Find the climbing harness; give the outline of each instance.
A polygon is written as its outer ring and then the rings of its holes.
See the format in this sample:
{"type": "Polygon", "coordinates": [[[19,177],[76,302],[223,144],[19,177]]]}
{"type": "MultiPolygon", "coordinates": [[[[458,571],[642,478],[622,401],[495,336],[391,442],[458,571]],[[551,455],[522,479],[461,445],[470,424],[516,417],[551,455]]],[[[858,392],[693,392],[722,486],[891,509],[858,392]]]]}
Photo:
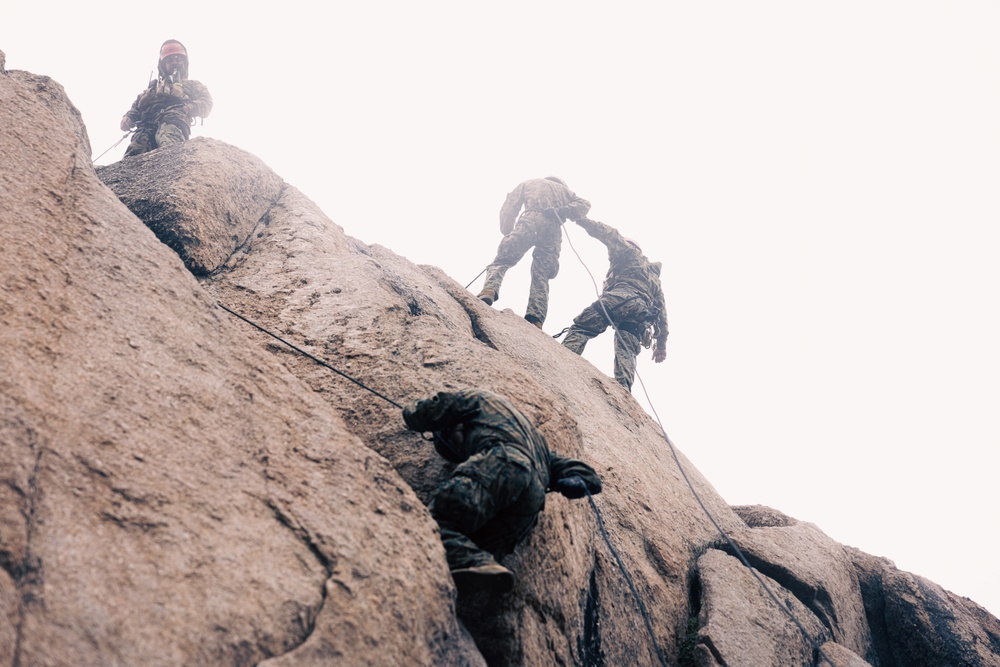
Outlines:
{"type": "Polygon", "coordinates": [[[220,302],[216,302],[219,307],[262,332],[268,335],[319,364],[356,384],[362,388],[381,398],[401,410],[403,406],[368,386],[344,373],[321,359],[298,347],[275,334],[256,323],[229,308],[220,302]]]}
{"type": "MultiPolygon", "coordinates": [[[[783,603],[771,589],[756,570],[752,567],[747,558],[719,524],[704,503],[687,474],[679,458],[676,448],[668,435],[639,374],[636,369],[636,376],[653,413],[664,439],[668,445],[674,461],[698,504],[714,527],[772,600],[791,620],[797,627],[809,645],[833,667],[837,667],[836,663],[824,652],[819,644],[797,618],[787,602],[783,603]]],[[[574,247],[568,232],[564,227],[568,244],[590,277],[598,296],[598,302],[607,320],[611,321],[610,315],[600,300],[600,294],[594,276],[574,247]]],[[[659,655],[659,650],[648,619],[637,591],[626,573],[625,575],[647,622],[647,628],[659,655]]],[[[610,542],[607,535],[603,530],[603,523],[594,500],[590,498],[591,505],[594,509],[604,536],[610,548],[610,542]]],[[[612,323],[615,335],[624,344],[617,327],[612,323]]],[[[624,573],[624,568],[613,547],[612,551],[624,573]]]]}
{"type": "Polygon", "coordinates": [[[128,137],[132,134],[133,130],[129,130],[116,142],[102,153],[92,160],[92,164],[102,157],[108,152],[117,146],[128,137]]]}

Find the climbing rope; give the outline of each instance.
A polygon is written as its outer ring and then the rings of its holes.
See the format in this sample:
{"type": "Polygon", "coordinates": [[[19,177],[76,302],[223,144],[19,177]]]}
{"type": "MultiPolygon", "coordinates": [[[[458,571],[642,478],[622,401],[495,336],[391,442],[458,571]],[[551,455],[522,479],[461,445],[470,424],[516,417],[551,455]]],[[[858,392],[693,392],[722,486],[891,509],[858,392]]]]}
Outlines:
{"type": "Polygon", "coordinates": [[[638,604],[642,616],[648,632],[652,639],[655,651],[660,663],[666,667],[668,664],[656,640],[651,619],[639,594],[618,552],[613,545],[604,524],[602,516],[588,488],[584,485],[589,502],[594,511],[598,524],[599,529],[606,543],[638,604]]]}
{"type": "MultiPolygon", "coordinates": [[[[751,565],[746,557],[716,520],[700,497],[682,465],[674,444],[668,436],[641,377],[636,368],[636,376],[656,420],[662,435],[684,480],[701,509],[721,536],[769,596],[797,627],[809,645],[833,667],[837,667],[795,615],[787,603],[782,603],[760,575],[751,565]]],[[[607,321],[610,322],[616,337],[622,345],[627,344],[600,299],[600,292],[593,274],[573,245],[572,240],[564,224],[563,229],[570,247],[590,278],[597,294],[597,301],[607,321]]],[[[595,503],[591,497],[591,504],[594,508],[605,539],[610,544],[607,534],[603,530],[603,524],[595,503]]],[[[626,573],[629,584],[641,607],[642,603],[634,586],[626,573]]],[[[624,573],[624,568],[613,547],[612,551],[624,573]]],[[[652,630],[647,617],[647,626],[652,637],[652,630]]],[[[646,611],[642,609],[644,617],[646,611]]]]}
{"type": "Polygon", "coordinates": [[[323,360],[296,346],[240,314],[230,309],[220,302],[217,302],[217,305],[234,316],[284,344],[294,350],[352,382],[364,389],[381,398],[401,410],[403,406],[345,373],[339,370],[323,360]]]}
{"type": "Polygon", "coordinates": [[[133,132],[130,130],[123,135],[120,139],[107,149],[99,155],[92,160],[92,164],[102,157],[108,152],[120,144],[126,138],[133,132]]]}
{"type": "MultiPolygon", "coordinates": [[[[216,302],[219,307],[252,326],[326,368],[349,380],[364,389],[381,398],[397,408],[403,409],[403,406],[357,380],[344,373],[323,360],[296,346],[240,314],[230,309],[220,302],[216,302]]],[[[450,446],[440,436],[437,432],[432,432],[430,439],[421,434],[424,440],[431,441],[450,449],[450,446]]]]}
{"type": "Polygon", "coordinates": [[[489,267],[487,266],[474,278],[465,286],[465,289],[468,289],[479,277],[483,275],[489,267]]]}

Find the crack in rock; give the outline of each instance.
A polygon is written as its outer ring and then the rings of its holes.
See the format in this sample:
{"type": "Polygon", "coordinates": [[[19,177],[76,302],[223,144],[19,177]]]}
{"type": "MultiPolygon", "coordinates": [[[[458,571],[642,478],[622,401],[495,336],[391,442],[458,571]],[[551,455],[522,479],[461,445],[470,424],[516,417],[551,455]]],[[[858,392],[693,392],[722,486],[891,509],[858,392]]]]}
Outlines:
{"type": "Polygon", "coordinates": [[[326,577],[321,587],[321,598],[314,614],[308,619],[301,619],[303,634],[300,640],[289,647],[282,655],[287,655],[307,643],[315,631],[317,620],[321,614],[327,600],[327,583],[333,575],[336,564],[336,558],[325,555],[310,530],[303,525],[294,515],[291,511],[283,507],[275,500],[271,498],[258,498],[271,510],[278,522],[290,530],[294,536],[302,542],[325,569],[326,577]]]}
{"type": "Polygon", "coordinates": [[[20,594],[15,632],[15,642],[12,667],[20,667],[20,656],[24,622],[29,606],[42,602],[40,593],[43,585],[42,563],[33,555],[32,544],[38,493],[38,479],[43,451],[37,444],[33,432],[29,429],[27,434],[30,449],[35,453],[35,462],[28,480],[27,505],[25,513],[26,527],[26,535],[24,559],[17,572],[12,572],[12,577],[20,594]]]}

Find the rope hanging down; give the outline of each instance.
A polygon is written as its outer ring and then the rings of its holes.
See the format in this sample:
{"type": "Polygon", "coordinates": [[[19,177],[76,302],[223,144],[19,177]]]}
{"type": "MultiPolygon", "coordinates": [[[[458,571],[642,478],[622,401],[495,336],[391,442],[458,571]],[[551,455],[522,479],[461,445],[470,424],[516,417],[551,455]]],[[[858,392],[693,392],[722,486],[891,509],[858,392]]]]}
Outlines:
{"type": "Polygon", "coordinates": [[[352,382],[364,389],[381,398],[399,409],[403,409],[403,406],[375,390],[367,386],[339,370],[321,359],[298,347],[238,313],[225,306],[220,302],[216,302],[219,307],[264,333],[279,341],[294,350],[352,382]]]}
{"type": "MultiPolygon", "coordinates": [[[[667,443],[674,460],[683,478],[701,509],[718,532],[772,600],[791,620],[797,627],[809,645],[833,667],[838,667],[797,618],[787,603],[782,603],[756,570],[751,565],[743,553],[718,523],[701,498],[687,474],[680,460],[674,445],[668,436],[637,368],[636,376],[653,413],[664,439],[667,443]]],[[[597,294],[597,301],[606,319],[611,325],[616,337],[625,346],[625,342],[600,299],[600,292],[593,274],[574,247],[568,231],[563,224],[563,229],[570,247],[588,274],[597,294]]],[[[630,585],[638,600],[638,594],[629,580],[630,585]]],[[[596,506],[591,498],[591,503],[596,511],[596,506]]],[[[605,533],[605,541],[609,540],[605,533]]]]}
{"type": "Polygon", "coordinates": [[[618,552],[613,546],[604,524],[602,516],[589,490],[585,487],[588,500],[595,514],[600,532],[604,539],[637,602],[647,630],[653,641],[653,645],[657,656],[661,664],[666,667],[668,664],[657,642],[652,626],[651,619],[631,578],[618,552]]]}

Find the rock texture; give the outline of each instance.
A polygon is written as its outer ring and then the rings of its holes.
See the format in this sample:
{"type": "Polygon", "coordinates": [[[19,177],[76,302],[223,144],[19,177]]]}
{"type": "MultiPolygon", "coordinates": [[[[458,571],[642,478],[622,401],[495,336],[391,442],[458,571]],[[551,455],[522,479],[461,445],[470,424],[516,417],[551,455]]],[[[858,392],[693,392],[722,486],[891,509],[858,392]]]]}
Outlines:
{"type": "Polygon", "coordinates": [[[482,664],[482,660],[455,617],[452,587],[435,527],[422,503],[388,463],[349,432],[336,412],[286,370],[275,356],[247,343],[246,332],[218,308],[171,249],[161,243],[98,179],[74,127],[75,116],[58,86],[36,77],[14,73],[0,78],[4,132],[0,134],[3,253],[0,301],[0,590],[0,665],[137,665],[256,664],[274,656],[307,655],[316,663],[343,655],[349,664],[482,664]],[[64,102],[61,115],[49,110],[61,95],[64,102]]]}
{"type": "Polygon", "coordinates": [[[489,309],[437,268],[415,265],[390,250],[354,239],[255,157],[218,141],[199,139],[94,170],[81,118],[58,85],[44,77],[10,71],[0,75],[0,233],[4,234],[0,308],[0,665],[614,665],[1000,665],[1000,621],[975,605],[880,559],[837,544],[814,526],[761,507],[730,508],[678,451],[693,488],[727,536],[724,540],[695,499],[658,427],[623,388],[511,312],[489,309]],[[588,503],[551,495],[538,527],[505,563],[517,574],[516,590],[500,599],[456,598],[435,526],[424,506],[446,469],[427,444],[403,427],[398,405],[440,389],[482,386],[512,398],[534,420],[556,451],[585,458],[603,475],[606,490],[595,499],[602,524],[588,503]],[[332,371],[227,312],[221,304],[337,369],[332,371]]]}
{"type": "Polygon", "coordinates": [[[101,178],[130,210],[140,217],[164,244],[175,250],[193,274],[201,276],[216,270],[241,246],[246,243],[264,216],[276,202],[282,191],[283,181],[256,157],[220,142],[200,138],[214,144],[212,151],[174,151],[172,159],[166,162],[158,159],[155,152],[142,155],[103,168],[101,178]],[[211,184],[216,194],[210,198],[204,198],[206,184],[211,184]]]}

